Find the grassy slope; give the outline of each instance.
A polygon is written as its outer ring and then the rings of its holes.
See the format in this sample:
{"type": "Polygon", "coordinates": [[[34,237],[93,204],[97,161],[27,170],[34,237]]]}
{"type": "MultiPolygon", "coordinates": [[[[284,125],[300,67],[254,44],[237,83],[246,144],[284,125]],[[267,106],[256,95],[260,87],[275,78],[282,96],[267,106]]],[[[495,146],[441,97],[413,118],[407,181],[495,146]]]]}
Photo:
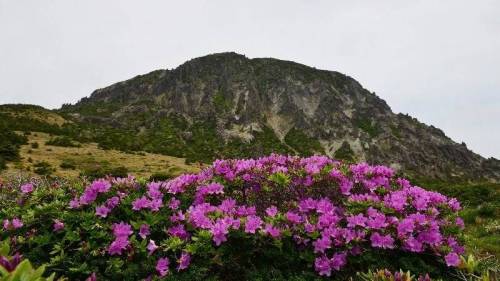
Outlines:
{"type": "Polygon", "coordinates": [[[21,173],[33,174],[33,164],[44,161],[50,164],[56,170],[52,175],[64,177],[77,177],[81,171],[91,166],[100,165],[106,165],[110,167],[116,167],[125,166],[132,175],[149,177],[152,173],[171,171],[175,173],[194,171],[198,169],[194,166],[186,165],[183,158],[179,158],[156,154],[146,153],[131,154],[115,150],[107,150],[99,149],[96,143],[87,143],[81,144],[81,147],[65,147],[46,145],[45,143],[52,138],[47,133],[33,132],[28,136],[28,144],[21,147],[20,151],[21,161],[8,164],[8,169],[2,173],[2,177],[21,173]],[[74,163],[77,169],[63,169],[59,167],[63,161],[74,163]],[[38,148],[32,148],[31,143],[38,143],[38,148]]]}

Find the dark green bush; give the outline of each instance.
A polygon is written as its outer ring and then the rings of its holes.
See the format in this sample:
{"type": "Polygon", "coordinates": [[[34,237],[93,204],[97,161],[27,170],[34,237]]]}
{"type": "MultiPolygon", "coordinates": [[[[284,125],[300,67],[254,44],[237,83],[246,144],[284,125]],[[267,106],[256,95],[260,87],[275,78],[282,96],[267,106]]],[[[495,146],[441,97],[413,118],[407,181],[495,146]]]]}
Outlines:
{"type": "Polygon", "coordinates": [[[60,168],[65,169],[72,169],[72,170],[76,169],[76,161],[71,159],[65,159],[61,162],[60,167],[60,168]]]}
{"type": "Polygon", "coordinates": [[[80,174],[80,176],[86,177],[90,179],[93,179],[102,178],[106,176],[121,177],[127,177],[128,175],[128,170],[127,168],[122,166],[116,167],[110,167],[107,165],[93,165],[93,166],[85,168],[83,170],[80,174]]]}
{"type": "Polygon", "coordinates": [[[65,147],[81,147],[81,145],[76,143],[70,138],[66,136],[61,136],[63,137],[56,137],[51,139],[44,144],[48,145],[65,147]]]}
{"type": "Polygon", "coordinates": [[[34,166],[34,172],[39,175],[50,175],[55,171],[49,163],[44,161],[43,161],[36,163],[32,166],[34,166]]]}

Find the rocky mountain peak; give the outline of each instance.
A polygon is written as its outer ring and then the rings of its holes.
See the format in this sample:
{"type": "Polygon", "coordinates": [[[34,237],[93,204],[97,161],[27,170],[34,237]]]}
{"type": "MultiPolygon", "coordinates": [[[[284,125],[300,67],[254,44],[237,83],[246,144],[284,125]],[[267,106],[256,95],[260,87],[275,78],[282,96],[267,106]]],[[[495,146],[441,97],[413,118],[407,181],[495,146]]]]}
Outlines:
{"type": "Polygon", "coordinates": [[[297,63],[270,58],[257,58],[251,59],[236,53],[220,53],[193,59],[172,70],[158,70],[96,91],[76,104],[63,107],[60,112],[78,114],[79,121],[135,132],[135,142],[151,152],[170,153],[197,161],[209,161],[217,157],[251,157],[273,152],[297,154],[310,154],[319,153],[342,159],[384,164],[409,172],[413,175],[440,178],[473,178],[478,177],[494,180],[500,178],[500,165],[498,160],[487,160],[451,140],[440,130],[432,126],[428,126],[407,115],[393,113],[385,101],[362,87],[355,79],[334,71],[320,70],[297,63]]]}

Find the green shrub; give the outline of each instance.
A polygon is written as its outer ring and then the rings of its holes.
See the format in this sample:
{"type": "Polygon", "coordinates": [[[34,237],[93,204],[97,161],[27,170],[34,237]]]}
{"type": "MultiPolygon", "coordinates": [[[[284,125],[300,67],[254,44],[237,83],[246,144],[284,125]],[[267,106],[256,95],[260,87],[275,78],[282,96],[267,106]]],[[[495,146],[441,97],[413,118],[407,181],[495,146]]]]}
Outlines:
{"type": "Polygon", "coordinates": [[[44,144],[54,146],[69,147],[81,147],[81,145],[74,142],[73,141],[72,139],[66,136],[61,136],[63,137],[56,137],[51,139],[44,144]]]}
{"type": "Polygon", "coordinates": [[[102,165],[97,164],[83,169],[83,170],[80,174],[80,176],[86,177],[92,180],[93,179],[102,178],[107,176],[120,177],[127,177],[128,175],[128,170],[126,167],[122,166],[114,167],[110,167],[106,164],[102,165]]]}
{"type": "Polygon", "coordinates": [[[36,163],[32,166],[34,166],[34,172],[39,175],[51,175],[54,171],[54,170],[51,165],[47,162],[46,161],[43,161],[36,163]]]}
{"type": "Polygon", "coordinates": [[[33,142],[32,144],[31,142],[31,148],[34,149],[35,149],[39,148],[39,144],[37,142],[33,142]]]}
{"type": "Polygon", "coordinates": [[[61,162],[60,167],[60,168],[65,169],[69,169],[73,170],[76,169],[76,161],[71,159],[65,159],[61,162]]]}
{"type": "Polygon", "coordinates": [[[336,150],[333,157],[339,160],[343,160],[348,162],[352,162],[355,160],[355,156],[353,151],[351,148],[350,144],[346,141],[344,141],[339,149],[336,150]]]}
{"type": "Polygon", "coordinates": [[[170,173],[160,172],[155,172],[157,173],[153,173],[149,178],[150,181],[165,181],[170,179],[174,177],[170,173]]]}

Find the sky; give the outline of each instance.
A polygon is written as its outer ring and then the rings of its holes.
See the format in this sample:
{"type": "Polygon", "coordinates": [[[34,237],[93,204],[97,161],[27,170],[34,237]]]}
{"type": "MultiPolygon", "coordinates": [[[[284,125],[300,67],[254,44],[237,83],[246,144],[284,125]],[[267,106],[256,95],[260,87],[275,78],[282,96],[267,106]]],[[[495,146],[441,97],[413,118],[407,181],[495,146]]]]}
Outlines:
{"type": "Polygon", "coordinates": [[[339,71],[356,79],[366,88],[386,100],[394,112],[407,113],[425,123],[440,128],[456,142],[465,142],[470,149],[486,157],[500,158],[500,0],[414,0],[410,1],[394,0],[360,1],[262,0],[240,1],[230,0],[192,1],[66,0],[0,0],[0,103],[27,103],[41,105],[48,108],[58,108],[64,103],[74,103],[94,90],[157,69],[173,68],[192,58],[218,52],[234,51],[250,57],[272,57],[298,62],[318,68],[339,71]]]}

